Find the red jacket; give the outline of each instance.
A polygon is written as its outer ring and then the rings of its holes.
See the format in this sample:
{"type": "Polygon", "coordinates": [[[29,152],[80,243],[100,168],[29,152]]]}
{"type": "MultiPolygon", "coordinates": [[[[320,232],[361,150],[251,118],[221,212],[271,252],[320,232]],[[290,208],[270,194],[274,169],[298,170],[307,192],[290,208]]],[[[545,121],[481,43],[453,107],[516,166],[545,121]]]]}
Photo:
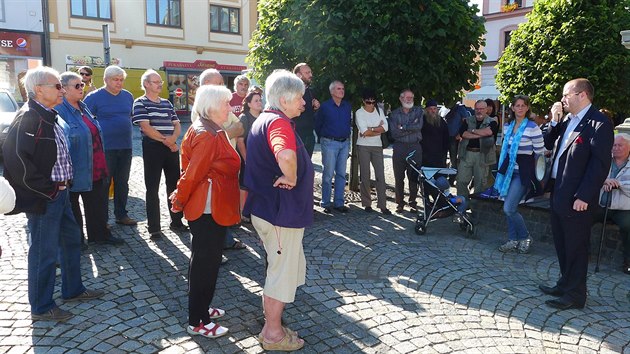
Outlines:
{"type": "Polygon", "coordinates": [[[194,122],[184,136],[181,147],[182,174],[178,182],[177,189],[174,193],[173,206],[178,210],[183,209],[185,218],[190,221],[198,219],[202,214],[205,208],[209,185],[212,179],[211,199],[213,199],[211,212],[214,220],[221,225],[227,226],[237,224],[240,220],[239,193],[238,177],[240,166],[240,158],[237,152],[230,144],[226,132],[211,121],[201,118],[194,122]]]}

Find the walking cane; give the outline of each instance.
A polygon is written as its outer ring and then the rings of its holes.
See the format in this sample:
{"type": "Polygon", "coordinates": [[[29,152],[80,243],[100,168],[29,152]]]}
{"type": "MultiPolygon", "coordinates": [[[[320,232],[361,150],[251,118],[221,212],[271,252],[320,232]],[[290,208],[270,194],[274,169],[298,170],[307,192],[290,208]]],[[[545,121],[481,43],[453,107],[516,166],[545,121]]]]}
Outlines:
{"type": "Polygon", "coordinates": [[[612,197],[612,190],[609,192],[607,192],[607,201],[605,209],[604,217],[603,222],[599,248],[598,253],[595,270],[596,274],[599,270],[600,261],[602,249],[604,244],[604,239],[607,220],[607,216],[609,208],[610,208],[612,197]]]}

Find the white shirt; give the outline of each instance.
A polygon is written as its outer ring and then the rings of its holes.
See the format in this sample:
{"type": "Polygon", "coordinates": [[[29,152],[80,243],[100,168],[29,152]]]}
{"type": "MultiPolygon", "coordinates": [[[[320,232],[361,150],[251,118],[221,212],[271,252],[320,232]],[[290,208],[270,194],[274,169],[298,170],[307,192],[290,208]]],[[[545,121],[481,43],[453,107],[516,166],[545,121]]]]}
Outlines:
{"type": "Polygon", "coordinates": [[[383,121],[383,126],[386,132],[388,130],[388,126],[386,117],[381,109],[379,114],[375,108],[373,112],[367,112],[363,107],[356,111],[356,123],[359,133],[356,144],[363,146],[375,146],[382,147],[380,135],[367,137],[361,136],[371,127],[375,127],[379,126],[381,121],[383,121]]]}
{"type": "MultiPolygon", "coordinates": [[[[561,155],[562,155],[572,133],[579,124],[586,113],[591,106],[591,104],[588,105],[576,115],[569,114],[569,118],[570,120],[565,131],[561,141],[560,142],[553,165],[551,174],[551,178],[556,178],[557,174],[558,166],[558,162],[561,155]]],[[[553,124],[552,122],[553,127],[559,123],[553,124]]]]}

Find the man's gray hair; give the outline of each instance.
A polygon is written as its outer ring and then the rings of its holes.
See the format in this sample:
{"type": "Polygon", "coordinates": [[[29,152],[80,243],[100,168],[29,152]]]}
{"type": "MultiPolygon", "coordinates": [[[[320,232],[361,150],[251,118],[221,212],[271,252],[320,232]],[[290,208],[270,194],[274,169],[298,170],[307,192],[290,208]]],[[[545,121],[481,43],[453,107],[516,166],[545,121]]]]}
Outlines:
{"type": "Polygon", "coordinates": [[[626,141],[627,144],[630,144],[630,134],[626,133],[617,133],[616,135],[615,133],[615,138],[619,137],[626,141]]]}
{"type": "Polygon", "coordinates": [[[248,77],[247,79],[247,76],[243,74],[240,75],[239,75],[234,79],[234,83],[233,88],[235,92],[236,90],[237,84],[243,81],[246,81],[250,86],[250,81],[248,77]]]}
{"type": "Polygon", "coordinates": [[[67,71],[60,74],[60,81],[63,86],[68,86],[68,83],[74,79],[79,79],[82,83],[82,77],[78,74],[75,72],[71,71],[67,71]]]}
{"type": "Polygon", "coordinates": [[[339,85],[343,85],[343,83],[342,82],[338,80],[335,80],[331,82],[329,86],[329,92],[332,93],[336,86],[339,85]]]}
{"type": "Polygon", "coordinates": [[[207,112],[216,112],[224,103],[232,98],[232,93],[226,87],[218,85],[203,85],[198,88],[195,95],[195,100],[192,108],[191,119],[193,122],[199,117],[209,119],[207,112]]]}
{"type": "Polygon", "coordinates": [[[150,76],[154,74],[159,76],[161,81],[161,75],[160,77],[159,73],[152,69],[147,69],[143,74],[141,77],[141,88],[146,92],[145,82],[151,81],[150,80],[150,76]]]}
{"type": "Polygon", "coordinates": [[[278,70],[275,70],[272,74],[267,77],[265,84],[265,94],[267,101],[267,108],[274,108],[278,109],[281,108],[280,102],[282,98],[286,102],[291,102],[297,97],[302,97],[305,91],[305,87],[303,81],[296,75],[287,70],[282,69],[278,70]]]}
{"type": "Polygon", "coordinates": [[[206,69],[200,74],[199,79],[199,85],[208,85],[207,81],[211,80],[213,76],[219,75],[217,76],[222,76],[222,75],[218,70],[214,69],[206,69]]]}
{"type": "Polygon", "coordinates": [[[126,71],[119,67],[115,65],[112,65],[107,67],[104,71],[103,78],[106,79],[113,77],[119,76],[123,76],[123,79],[126,79],[127,75],[126,71]]]}
{"type": "Polygon", "coordinates": [[[34,99],[36,95],[35,94],[35,86],[42,84],[46,84],[47,78],[52,77],[59,78],[59,73],[54,68],[44,66],[40,66],[32,69],[29,69],[25,75],[22,79],[22,83],[27,93],[28,99],[34,99]]]}

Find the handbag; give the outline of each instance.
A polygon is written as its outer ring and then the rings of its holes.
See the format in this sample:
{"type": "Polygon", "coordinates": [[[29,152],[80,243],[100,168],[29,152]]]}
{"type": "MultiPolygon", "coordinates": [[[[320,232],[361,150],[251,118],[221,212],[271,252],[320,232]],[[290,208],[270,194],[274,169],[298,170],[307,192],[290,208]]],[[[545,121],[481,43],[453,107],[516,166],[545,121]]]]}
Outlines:
{"type": "MultiPolygon", "coordinates": [[[[384,149],[389,147],[391,143],[390,141],[389,134],[389,130],[381,134],[380,133],[380,137],[383,150],[384,149]]],[[[377,107],[375,107],[379,116],[381,116],[380,111],[378,105],[374,105],[377,107]]],[[[388,122],[389,124],[389,118],[385,117],[385,118],[388,122]]]]}

